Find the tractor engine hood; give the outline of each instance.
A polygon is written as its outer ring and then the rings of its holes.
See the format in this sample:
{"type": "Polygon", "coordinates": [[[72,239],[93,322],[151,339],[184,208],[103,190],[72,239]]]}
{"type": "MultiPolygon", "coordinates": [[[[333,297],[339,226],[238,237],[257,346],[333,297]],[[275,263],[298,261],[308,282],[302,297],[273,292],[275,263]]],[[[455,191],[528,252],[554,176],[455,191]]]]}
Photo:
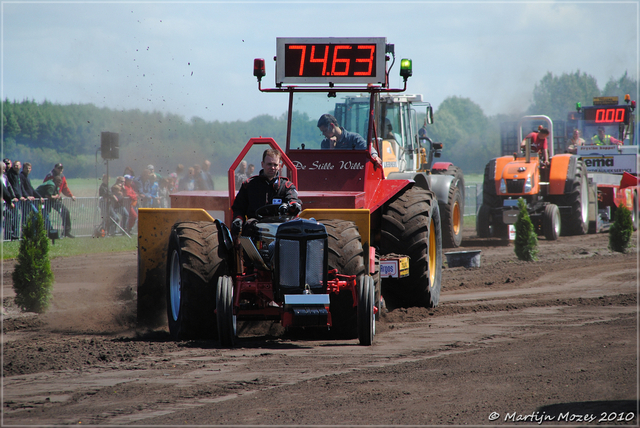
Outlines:
{"type": "Polygon", "coordinates": [[[522,160],[517,160],[509,163],[503,168],[502,174],[502,178],[507,179],[525,179],[530,176],[535,177],[538,171],[538,162],[531,162],[527,163],[522,160]]]}
{"type": "Polygon", "coordinates": [[[503,195],[520,195],[537,193],[539,183],[538,176],[538,162],[531,162],[527,163],[524,159],[518,159],[508,163],[503,167],[501,177],[498,186],[499,193],[503,195]]]}

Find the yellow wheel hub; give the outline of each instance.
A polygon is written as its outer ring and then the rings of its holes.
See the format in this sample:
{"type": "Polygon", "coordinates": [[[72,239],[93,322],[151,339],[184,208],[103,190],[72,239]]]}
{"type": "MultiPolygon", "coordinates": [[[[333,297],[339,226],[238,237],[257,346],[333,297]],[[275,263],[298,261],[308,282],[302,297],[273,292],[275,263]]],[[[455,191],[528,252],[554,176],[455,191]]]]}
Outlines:
{"type": "Polygon", "coordinates": [[[462,226],[462,217],[460,207],[460,205],[456,202],[453,207],[452,217],[454,234],[457,235],[461,232],[462,226]]]}
{"type": "Polygon", "coordinates": [[[435,284],[436,266],[437,255],[436,240],[435,223],[433,219],[430,220],[429,246],[428,250],[429,256],[429,267],[428,265],[429,273],[429,279],[430,281],[429,286],[433,288],[435,284]]]}

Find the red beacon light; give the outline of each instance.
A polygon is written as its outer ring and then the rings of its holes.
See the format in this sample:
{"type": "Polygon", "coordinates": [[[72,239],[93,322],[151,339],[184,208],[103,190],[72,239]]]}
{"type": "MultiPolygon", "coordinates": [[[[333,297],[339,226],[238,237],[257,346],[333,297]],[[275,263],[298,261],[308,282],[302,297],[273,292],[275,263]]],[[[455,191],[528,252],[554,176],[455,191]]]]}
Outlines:
{"type": "Polygon", "coordinates": [[[255,59],[254,60],[254,69],[253,73],[255,77],[257,77],[258,81],[261,81],[262,77],[266,76],[265,65],[265,60],[262,58],[257,58],[255,59]]]}

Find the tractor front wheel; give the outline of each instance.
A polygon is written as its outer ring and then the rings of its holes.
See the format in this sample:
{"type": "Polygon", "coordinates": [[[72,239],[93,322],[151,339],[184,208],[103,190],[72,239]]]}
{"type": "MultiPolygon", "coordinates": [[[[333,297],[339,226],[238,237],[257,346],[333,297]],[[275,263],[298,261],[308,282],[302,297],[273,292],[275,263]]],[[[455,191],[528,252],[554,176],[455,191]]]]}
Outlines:
{"type": "MultiPolygon", "coordinates": [[[[356,276],[356,286],[365,274],[364,255],[360,234],[354,222],[342,220],[330,219],[326,220],[319,220],[326,228],[328,236],[328,270],[337,269],[339,274],[356,276]]],[[[330,296],[330,307],[333,329],[339,337],[354,338],[357,334],[357,321],[354,309],[355,304],[352,293],[344,291],[337,294],[333,293],[330,296]]]]}
{"type": "Polygon", "coordinates": [[[369,346],[372,344],[375,333],[375,313],[374,309],[375,291],[374,279],[370,276],[366,275],[362,276],[358,284],[357,293],[358,297],[357,316],[358,339],[360,344],[364,346],[369,346]]]}
{"type": "Polygon", "coordinates": [[[174,339],[180,339],[184,334],[184,315],[185,309],[182,308],[182,300],[183,289],[181,284],[182,278],[181,255],[181,251],[178,238],[174,231],[170,234],[168,269],[167,275],[166,298],[169,329],[174,339]]]}
{"type": "Polygon", "coordinates": [[[563,233],[569,235],[581,235],[586,234],[589,230],[589,217],[588,182],[587,171],[583,161],[578,160],[575,176],[569,193],[562,196],[558,202],[562,206],[570,206],[571,210],[566,212],[562,217],[563,233]]]}
{"type": "Polygon", "coordinates": [[[223,276],[218,279],[216,295],[216,314],[218,335],[221,345],[225,347],[233,347],[236,335],[236,317],[233,313],[234,290],[232,278],[228,276],[223,276]]]}
{"type": "Polygon", "coordinates": [[[561,228],[561,219],[559,210],[556,204],[550,204],[545,207],[543,215],[543,231],[544,235],[547,240],[557,240],[560,234],[561,228]]]}
{"type": "Polygon", "coordinates": [[[374,268],[374,272],[370,274],[373,278],[374,286],[374,302],[378,310],[375,316],[377,321],[379,320],[383,309],[382,304],[381,288],[380,267],[380,256],[377,249],[375,253],[374,268]]]}

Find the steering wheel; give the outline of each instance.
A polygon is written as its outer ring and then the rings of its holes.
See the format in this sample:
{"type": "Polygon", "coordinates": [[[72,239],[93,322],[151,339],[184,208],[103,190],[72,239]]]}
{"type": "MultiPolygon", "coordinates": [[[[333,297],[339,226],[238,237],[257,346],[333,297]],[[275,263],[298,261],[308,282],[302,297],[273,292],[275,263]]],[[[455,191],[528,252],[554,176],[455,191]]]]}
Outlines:
{"type": "Polygon", "coordinates": [[[256,210],[255,214],[257,219],[261,219],[265,217],[275,217],[279,216],[279,208],[281,204],[269,204],[261,207],[256,210]]]}

